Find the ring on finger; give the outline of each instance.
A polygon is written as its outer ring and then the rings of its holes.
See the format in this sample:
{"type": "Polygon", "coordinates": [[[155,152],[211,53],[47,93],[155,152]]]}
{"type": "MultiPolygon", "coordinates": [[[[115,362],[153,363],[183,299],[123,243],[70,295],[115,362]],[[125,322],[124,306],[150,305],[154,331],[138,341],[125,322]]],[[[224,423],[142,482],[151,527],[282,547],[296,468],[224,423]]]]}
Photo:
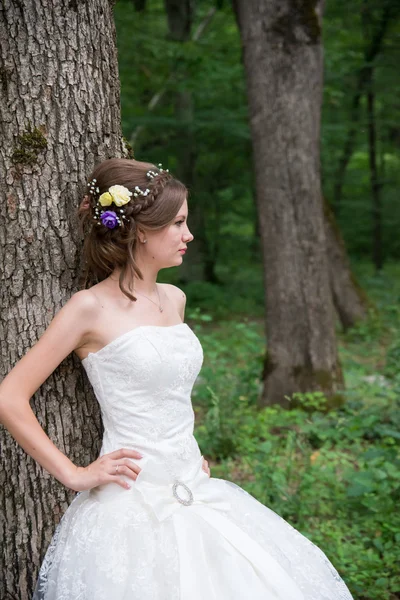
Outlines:
{"type": "Polygon", "coordinates": [[[116,465],[115,470],[116,474],[117,474],[119,469],[119,465],[116,465]]]}

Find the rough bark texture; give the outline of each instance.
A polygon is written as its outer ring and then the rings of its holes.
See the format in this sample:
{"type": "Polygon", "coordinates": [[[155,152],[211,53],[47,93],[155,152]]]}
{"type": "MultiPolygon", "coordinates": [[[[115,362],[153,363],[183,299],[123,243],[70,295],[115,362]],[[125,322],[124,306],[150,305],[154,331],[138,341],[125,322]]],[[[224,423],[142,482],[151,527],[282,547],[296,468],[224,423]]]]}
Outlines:
{"type": "Polygon", "coordinates": [[[277,403],[286,404],[285,396],[297,391],[320,390],[332,394],[342,386],[343,382],[337,355],[334,325],[334,311],[330,289],[321,193],[319,147],[322,86],[322,51],[321,38],[322,2],[315,0],[236,0],[235,7],[241,33],[249,103],[250,122],[254,154],[257,197],[262,243],[266,297],[266,329],[268,352],[265,368],[264,392],[261,400],[263,404],[277,403]]]}
{"type": "MultiPolygon", "coordinates": [[[[0,180],[0,274],[1,278],[0,297],[0,379],[4,376],[38,339],[58,310],[76,290],[81,245],[74,213],[86,187],[87,177],[96,161],[125,153],[120,128],[120,100],[115,35],[111,5],[107,0],[89,0],[85,2],[54,0],[51,6],[44,0],[4,0],[0,8],[0,92],[1,122],[0,168],[3,176],[0,180]]],[[[55,527],[74,495],[45,472],[20,449],[4,428],[0,427],[0,541],[0,598],[30,599],[38,568],[55,527]]],[[[32,405],[41,424],[51,439],[75,464],[86,465],[96,457],[100,446],[102,429],[99,410],[78,359],[71,354],[52,374],[33,397],[32,405]]]]}
{"type": "Polygon", "coordinates": [[[367,296],[357,281],[351,270],[344,241],[332,211],[328,203],[324,199],[325,230],[326,232],[326,243],[328,259],[330,283],[333,300],[336,311],[344,330],[346,330],[367,317],[370,304],[367,296]]]}

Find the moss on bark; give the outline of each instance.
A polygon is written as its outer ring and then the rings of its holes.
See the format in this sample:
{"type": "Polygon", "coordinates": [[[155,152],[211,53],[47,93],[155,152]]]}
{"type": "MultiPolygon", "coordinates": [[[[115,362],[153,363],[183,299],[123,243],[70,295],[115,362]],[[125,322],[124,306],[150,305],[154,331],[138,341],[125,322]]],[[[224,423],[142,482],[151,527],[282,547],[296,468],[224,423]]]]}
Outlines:
{"type": "Polygon", "coordinates": [[[125,136],[123,136],[122,141],[123,139],[123,144],[125,149],[126,155],[126,157],[130,159],[134,159],[134,151],[132,146],[129,142],[125,136]]]}
{"type": "Polygon", "coordinates": [[[29,123],[27,131],[18,137],[11,159],[14,165],[33,165],[37,163],[39,154],[45,150],[48,144],[47,140],[40,129],[37,127],[32,128],[31,124],[29,123]]]}
{"type": "Polygon", "coordinates": [[[318,44],[322,33],[320,21],[316,9],[319,0],[291,0],[287,12],[275,20],[271,28],[274,32],[280,36],[289,44],[298,44],[302,41],[298,36],[296,30],[300,28],[307,38],[307,44],[318,44]]]}

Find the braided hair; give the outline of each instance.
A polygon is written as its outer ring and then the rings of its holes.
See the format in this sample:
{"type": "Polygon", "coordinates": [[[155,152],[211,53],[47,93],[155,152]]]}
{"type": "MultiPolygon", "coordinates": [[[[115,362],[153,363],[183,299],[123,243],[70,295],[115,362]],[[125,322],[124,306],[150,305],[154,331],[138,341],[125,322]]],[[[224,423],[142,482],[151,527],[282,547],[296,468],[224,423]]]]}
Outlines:
{"type": "Polygon", "coordinates": [[[96,166],[89,178],[89,189],[81,202],[77,212],[81,233],[84,237],[83,254],[84,263],[81,284],[84,289],[108,277],[116,267],[121,267],[120,282],[121,291],[132,300],[137,300],[122,284],[126,273],[144,279],[135,260],[135,250],[138,243],[138,231],[153,231],[161,229],[170,223],[175,217],[188,194],[187,188],[167,171],[150,163],[141,162],[133,159],[113,158],[104,161],[96,166]],[[105,226],[98,217],[99,212],[99,197],[114,185],[125,186],[132,194],[128,202],[119,207],[113,204],[109,208],[116,213],[119,225],[111,229],[105,226]],[[137,188],[147,193],[135,194],[137,188]]]}

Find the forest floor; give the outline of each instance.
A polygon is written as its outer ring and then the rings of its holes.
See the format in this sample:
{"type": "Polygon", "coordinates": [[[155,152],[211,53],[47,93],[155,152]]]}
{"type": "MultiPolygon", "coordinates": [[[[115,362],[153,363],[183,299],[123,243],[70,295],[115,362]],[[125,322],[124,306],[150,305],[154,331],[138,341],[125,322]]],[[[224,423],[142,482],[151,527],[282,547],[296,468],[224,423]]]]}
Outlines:
{"type": "MultiPolygon", "coordinates": [[[[227,318],[210,315],[200,303],[186,317],[201,341],[204,352],[204,364],[193,391],[193,402],[196,415],[195,434],[203,454],[209,460],[212,475],[234,481],[284,518],[320,547],[333,563],[350,588],[355,600],[394,600],[400,598],[400,515],[398,508],[400,496],[400,349],[400,265],[387,265],[381,274],[375,276],[370,265],[355,265],[356,273],[373,305],[368,320],[343,334],[338,323],[338,347],[345,380],[345,404],[330,410],[323,393],[300,394],[297,399],[298,407],[287,411],[277,406],[258,408],[265,343],[264,327],[260,306],[262,300],[249,299],[249,311],[241,301],[242,313],[226,312],[227,318]]],[[[225,306],[232,306],[231,290],[225,306]]]]}

